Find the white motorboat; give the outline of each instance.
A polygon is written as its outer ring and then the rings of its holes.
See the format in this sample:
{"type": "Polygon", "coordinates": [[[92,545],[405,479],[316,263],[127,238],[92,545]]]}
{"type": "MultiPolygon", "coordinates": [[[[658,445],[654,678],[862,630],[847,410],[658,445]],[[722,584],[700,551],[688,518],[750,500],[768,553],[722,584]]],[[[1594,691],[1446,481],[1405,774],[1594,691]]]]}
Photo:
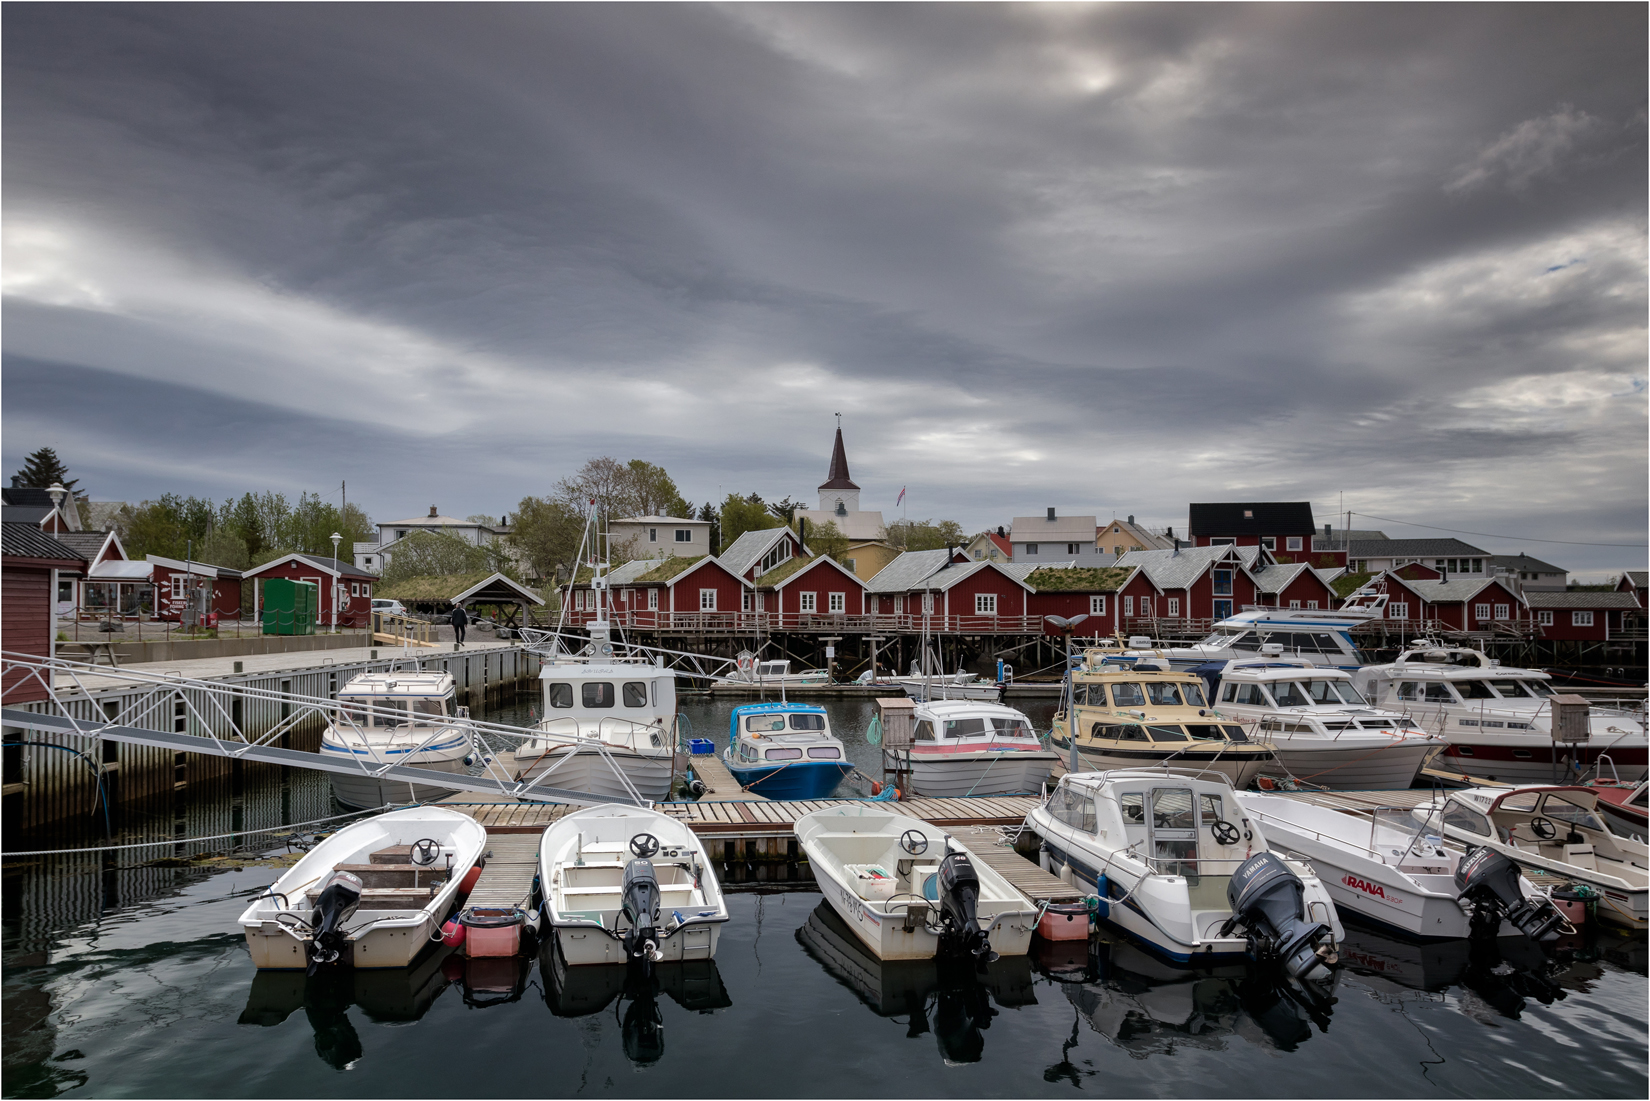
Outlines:
{"type": "Polygon", "coordinates": [[[911,817],[863,804],[831,807],[806,814],[796,821],[794,831],[824,896],[848,926],[879,960],[926,959],[938,956],[970,957],[982,964],[997,956],[1025,955],[1038,917],[1037,910],[993,868],[974,858],[967,848],[940,828],[911,817]]]}
{"type": "Polygon", "coordinates": [[[1601,757],[1606,757],[1620,779],[1634,783],[1647,777],[1647,744],[1643,712],[1597,704],[1589,705],[1576,733],[1586,735],[1578,740],[1556,738],[1550,675],[1537,670],[1503,666],[1480,651],[1419,640],[1390,664],[1365,667],[1356,677],[1364,696],[1381,706],[1408,713],[1416,725],[1449,741],[1437,760],[1440,765],[1469,776],[1515,784],[1559,784],[1576,781],[1599,767],[1601,757]]]}
{"type": "Polygon", "coordinates": [[[1251,959],[1280,962],[1291,979],[1326,983],[1342,931],[1332,898],[1311,866],[1273,851],[1262,827],[1245,813],[1227,779],[1218,773],[1171,768],[1139,768],[1064,775],[1046,802],[1033,809],[1025,823],[1042,838],[1049,869],[1074,885],[1098,895],[1102,919],[1173,962],[1202,965],[1251,959]]]}
{"type": "Polygon", "coordinates": [[[898,685],[909,698],[918,701],[961,700],[995,702],[1002,698],[1003,685],[990,679],[960,671],[952,674],[914,675],[890,678],[884,682],[898,685]]]}
{"type": "Polygon", "coordinates": [[[1647,900],[1650,896],[1650,863],[1645,842],[1611,833],[1597,813],[1597,791],[1588,787],[1528,785],[1514,788],[1468,788],[1449,792],[1443,799],[1416,807],[1411,813],[1427,828],[1461,844],[1482,847],[1506,856],[1534,876],[1585,884],[1599,893],[1598,919],[1637,930],[1647,927],[1647,900]]]}
{"type": "Polygon", "coordinates": [[[1059,757],[1043,747],[1025,714],[1001,704],[963,701],[934,701],[913,706],[913,731],[909,746],[885,750],[885,767],[908,778],[903,781],[912,793],[932,797],[988,796],[1038,792],[1059,757]]]}
{"type": "Polygon", "coordinates": [[[1336,611],[1266,607],[1249,607],[1215,624],[1211,634],[1192,646],[1165,648],[1162,652],[1176,668],[1190,669],[1208,663],[1260,657],[1267,645],[1278,647],[1281,654],[1321,666],[1355,671],[1366,662],[1351,634],[1353,628],[1383,615],[1384,595],[1370,606],[1346,607],[1336,611]]]}
{"type": "Polygon", "coordinates": [[[790,661],[777,659],[759,660],[747,652],[742,652],[736,660],[734,672],[713,682],[713,686],[753,686],[771,688],[827,685],[832,682],[829,670],[818,668],[792,672],[790,661]]]}
{"type": "Polygon", "coordinates": [[[1276,759],[1262,766],[1260,774],[1288,777],[1314,787],[1347,790],[1409,789],[1428,757],[1446,744],[1444,739],[1427,734],[1399,713],[1371,708],[1357,690],[1351,673],[1295,659],[1269,658],[1230,661],[1221,672],[1214,695],[1220,717],[1239,719],[1252,740],[1271,745],[1276,759]]]}
{"type": "Polygon", "coordinates": [[[335,799],[347,807],[370,809],[391,804],[428,802],[447,797],[459,789],[383,779],[373,773],[387,764],[463,774],[474,755],[474,736],[455,704],[455,683],[450,672],[418,672],[365,673],[352,678],[338,694],[338,706],[322,737],[321,754],[352,761],[360,766],[360,773],[330,772],[335,799]]]}
{"type": "Polygon", "coordinates": [[[319,843],[244,911],[239,920],[255,965],[260,969],[304,969],[333,963],[360,968],[403,968],[440,939],[441,924],[458,898],[464,877],[482,856],[487,832],[473,818],[452,810],[425,806],[392,811],[350,824],[319,843]]]}
{"type": "Polygon", "coordinates": [[[1476,876],[1463,887],[1456,877],[1462,862],[1471,859],[1437,833],[1427,835],[1408,807],[1378,807],[1368,815],[1357,815],[1278,795],[1244,792],[1235,797],[1244,811],[1261,824],[1271,845],[1299,856],[1315,869],[1341,913],[1350,912],[1410,936],[1429,939],[1466,937],[1477,929],[1488,929],[1499,935],[1525,935],[1538,941],[1563,923],[1562,915],[1505,857],[1497,857],[1506,867],[1469,868],[1476,876]]]}
{"type": "Polygon", "coordinates": [[[683,822],[644,808],[618,805],[584,809],[561,818],[546,830],[539,849],[539,878],[545,901],[546,917],[562,958],[570,966],[633,962],[650,967],[653,963],[712,959],[729,912],[712,865],[698,837],[683,822]]]}

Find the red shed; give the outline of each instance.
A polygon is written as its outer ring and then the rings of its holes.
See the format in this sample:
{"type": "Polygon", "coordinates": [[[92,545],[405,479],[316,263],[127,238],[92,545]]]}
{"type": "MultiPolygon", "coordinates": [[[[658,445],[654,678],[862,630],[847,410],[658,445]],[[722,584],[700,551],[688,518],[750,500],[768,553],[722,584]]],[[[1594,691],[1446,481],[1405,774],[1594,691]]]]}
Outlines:
{"type": "MultiPolygon", "coordinates": [[[[744,611],[744,596],[751,588],[747,582],[727,569],[713,556],[703,556],[664,580],[670,595],[669,604],[673,624],[682,625],[684,618],[695,615],[704,617],[719,616],[730,617],[744,611]]],[[[679,563],[682,559],[667,559],[654,571],[643,577],[649,579],[679,563]]]]}
{"type": "Polygon", "coordinates": [[[1643,611],[1633,593],[1625,592],[1527,590],[1524,595],[1541,638],[1551,640],[1606,641],[1623,631],[1627,624],[1624,620],[1639,620],[1643,611]]]}
{"type": "MultiPolygon", "coordinates": [[[[1079,615],[1088,617],[1075,628],[1079,637],[1102,637],[1116,635],[1120,604],[1119,597],[1135,579],[1144,576],[1138,568],[1118,567],[1076,568],[1044,568],[1029,572],[1025,581],[1033,590],[1028,600],[1029,611],[1041,624],[1043,633],[1053,635],[1062,633],[1045,618],[1053,614],[1069,620],[1079,615]]],[[[1152,591],[1148,578],[1144,585],[1130,592],[1138,596],[1152,591]]]]}
{"type": "Polygon", "coordinates": [[[222,617],[238,617],[242,606],[242,574],[237,571],[204,563],[171,559],[151,554],[145,558],[151,567],[150,580],[154,587],[157,619],[180,620],[188,590],[193,589],[210,589],[209,609],[222,617]]]}
{"type": "Polygon", "coordinates": [[[1333,609],[1340,603],[1333,590],[1321,576],[1305,563],[1273,565],[1252,571],[1251,576],[1257,588],[1257,603],[1280,608],[1317,609],[1333,609]]]}
{"type": "MultiPolygon", "coordinates": [[[[5,522],[3,526],[3,558],[0,562],[0,622],[7,651],[48,659],[55,657],[56,622],[54,611],[58,571],[84,572],[87,561],[78,553],[41,532],[36,522],[5,522]]],[[[48,698],[45,685],[26,673],[8,671],[0,690],[7,705],[48,698]]]]}
{"type": "Polygon", "coordinates": [[[778,626],[788,627],[812,623],[823,617],[863,615],[865,611],[865,583],[851,571],[829,557],[821,555],[813,558],[794,557],[784,565],[762,575],[756,583],[756,595],[760,598],[760,610],[779,614],[778,626]]]}
{"type": "Polygon", "coordinates": [[[255,589],[254,614],[262,614],[261,583],[263,579],[275,577],[314,583],[320,593],[318,627],[365,627],[370,623],[371,586],[379,580],[377,576],[354,566],[351,562],[315,555],[293,553],[244,572],[243,578],[253,580],[255,589]]]}
{"type": "Polygon", "coordinates": [[[1638,570],[1626,570],[1617,585],[1617,591],[1633,594],[1641,608],[1650,606],[1650,571],[1638,570]]]}

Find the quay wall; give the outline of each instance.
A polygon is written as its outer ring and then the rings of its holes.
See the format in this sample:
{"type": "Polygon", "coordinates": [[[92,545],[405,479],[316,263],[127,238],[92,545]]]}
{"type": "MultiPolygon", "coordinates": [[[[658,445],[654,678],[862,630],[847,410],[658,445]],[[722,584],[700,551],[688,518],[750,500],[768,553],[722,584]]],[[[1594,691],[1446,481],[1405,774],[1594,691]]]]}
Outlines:
{"type": "MultiPolygon", "coordinates": [[[[125,663],[144,663],[284,653],[299,653],[371,646],[371,635],[365,632],[342,632],[338,634],[299,636],[255,636],[243,638],[189,639],[142,641],[115,640],[113,651],[118,660],[125,663]]],[[[59,642],[64,657],[77,657],[75,642],[59,642]]],[[[81,641],[107,641],[110,637],[86,635],[81,641]]]]}
{"type": "MultiPolygon", "coordinates": [[[[221,777],[238,784],[245,769],[256,767],[240,761],[149,746],[122,744],[89,736],[47,734],[8,727],[3,732],[3,824],[6,831],[33,829],[73,818],[86,818],[98,809],[99,787],[110,804],[123,804],[183,790],[221,777]],[[61,749],[23,743],[48,743],[61,749]]],[[[455,679],[457,703],[474,708],[505,701],[534,686],[542,658],[518,647],[455,652],[434,651],[395,658],[332,663],[204,678],[229,686],[238,685],[310,699],[333,699],[349,680],[360,673],[410,668],[413,661],[425,671],[448,671],[455,679]]],[[[291,717],[293,705],[276,700],[231,696],[229,701],[206,690],[143,684],[116,686],[64,698],[64,709],[76,719],[95,722],[120,715],[123,726],[228,738],[237,726],[247,737],[260,738],[291,717]]],[[[285,748],[318,751],[325,721],[317,714],[283,732],[276,743],[285,748]]],[[[41,713],[56,713],[59,707],[48,700],[18,706],[41,713]]]]}

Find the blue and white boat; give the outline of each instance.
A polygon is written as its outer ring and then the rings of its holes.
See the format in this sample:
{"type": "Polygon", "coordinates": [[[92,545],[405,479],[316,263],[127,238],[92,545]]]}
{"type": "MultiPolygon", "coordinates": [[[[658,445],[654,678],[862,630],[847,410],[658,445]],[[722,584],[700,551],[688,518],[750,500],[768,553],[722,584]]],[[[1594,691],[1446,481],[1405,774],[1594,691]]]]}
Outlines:
{"type": "Polygon", "coordinates": [[[370,809],[390,804],[427,802],[454,794],[458,789],[383,779],[372,773],[387,763],[462,774],[474,754],[473,732],[455,705],[455,681],[449,672],[366,673],[352,678],[338,693],[336,710],[323,734],[320,753],[359,763],[360,773],[331,773],[334,795],[343,806],[370,809]]]}
{"type": "Polygon", "coordinates": [[[840,741],[831,734],[827,713],[822,707],[790,703],[765,703],[734,707],[730,720],[730,743],[722,756],[729,771],[742,788],[773,799],[805,800],[829,797],[853,767],[840,741]]]}
{"type": "Polygon", "coordinates": [[[1369,663],[1350,633],[1354,627],[1384,615],[1384,594],[1367,603],[1351,603],[1336,611],[1250,607],[1215,624],[1212,634],[1192,646],[1164,648],[1153,652],[1167,659],[1175,669],[1191,669],[1210,663],[1278,655],[1320,666],[1356,671],[1369,663]]]}

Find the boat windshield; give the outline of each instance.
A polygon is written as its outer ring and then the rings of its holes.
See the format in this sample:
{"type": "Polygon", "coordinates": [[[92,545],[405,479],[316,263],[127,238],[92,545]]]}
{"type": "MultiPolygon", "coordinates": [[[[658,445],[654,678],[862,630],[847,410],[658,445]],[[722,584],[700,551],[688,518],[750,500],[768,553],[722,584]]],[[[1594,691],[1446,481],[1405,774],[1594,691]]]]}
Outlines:
{"type": "MultiPolygon", "coordinates": [[[[1369,848],[1385,862],[1394,862],[1411,852],[1417,841],[1423,839],[1422,827],[1408,808],[1380,807],[1373,812],[1369,848]]],[[[1442,846],[1442,838],[1435,833],[1424,838],[1431,846],[1442,846]]],[[[1429,819],[1432,829],[1436,831],[1436,817],[1429,819]]]]}
{"type": "Polygon", "coordinates": [[[1492,692],[1488,681],[1474,680],[1461,680],[1455,682],[1455,686],[1464,700],[1484,699],[1494,699],[1498,697],[1492,692]]]}
{"type": "Polygon", "coordinates": [[[793,713],[789,715],[790,729],[798,731],[823,731],[825,727],[825,716],[811,713],[793,713]]]}
{"type": "Polygon", "coordinates": [[[1221,647],[1235,646],[1249,639],[1249,631],[1245,628],[1217,628],[1214,632],[1199,643],[1200,646],[1221,647]]]}
{"type": "Polygon", "coordinates": [[[1509,679],[1485,682],[1501,697],[1512,699],[1526,699],[1533,695],[1545,695],[1549,692],[1532,693],[1530,689],[1540,687],[1545,688],[1537,682],[1524,682],[1509,679]]]}
{"type": "Polygon", "coordinates": [[[1173,683],[1147,682],[1144,686],[1148,698],[1151,704],[1157,706],[1182,706],[1182,701],[1178,690],[1179,686],[1173,683]]]}
{"type": "Polygon", "coordinates": [[[1367,701],[1361,696],[1350,681],[1334,679],[1314,679],[1298,684],[1312,703],[1323,705],[1337,705],[1341,703],[1356,705],[1365,705],[1367,701]]]}
{"type": "Polygon", "coordinates": [[[1201,686],[1196,684],[1185,684],[1181,686],[1187,706],[1196,707],[1207,707],[1208,705],[1201,686]]]}
{"type": "Polygon", "coordinates": [[[786,716],[782,714],[761,714],[748,716],[745,721],[745,731],[756,733],[766,733],[782,731],[786,730],[786,716]]]}
{"type": "Polygon", "coordinates": [[[1145,706],[1145,696],[1139,683],[1117,683],[1112,685],[1112,694],[1115,706],[1120,708],[1145,706]]]}
{"type": "Polygon", "coordinates": [[[1304,707],[1309,705],[1313,702],[1299,684],[1295,682],[1275,682],[1270,686],[1278,707],[1304,707]]]}

